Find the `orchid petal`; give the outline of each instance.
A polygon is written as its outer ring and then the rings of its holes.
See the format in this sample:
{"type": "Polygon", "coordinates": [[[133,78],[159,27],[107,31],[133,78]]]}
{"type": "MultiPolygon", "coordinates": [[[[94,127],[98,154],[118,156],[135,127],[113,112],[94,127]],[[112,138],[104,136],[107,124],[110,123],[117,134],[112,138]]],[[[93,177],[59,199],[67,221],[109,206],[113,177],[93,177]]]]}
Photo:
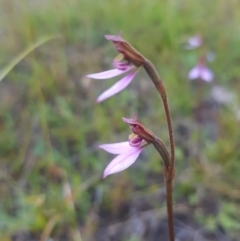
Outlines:
{"type": "Polygon", "coordinates": [[[193,36],[188,39],[188,42],[191,47],[196,48],[201,46],[203,41],[202,42],[202,38],[200,36],[196,35],[197,36],[193,36]]]}
{"type": "Polygon", "coordinates": [[[110,153],[115,154],[121,154],[121,153],[129,151],[133,149],[134,148],[129,145],[129,142],[119,142],[121,143],[108,144],[104,144],[99,146],[99,148],[101,148],[110,153]]]}
{"type": "Polygon", "coordinates": [[[201,70],[201,78],[207,82],[211,82],[212,81],[214,76],[213,72],[209,69],[205,67],[201,70]]]}
{"type": "Polygon", "coordinates": [[[126,76],[117,82],[111,87],[105,91],[98,97],[97,102],[100,102],[118,93],[128,86],[132,80],[135,76],[137,72],[137,70],[135,70],[131,72],[126,76]]]}
{"type": "Polygon", "coordinates": [[[115,41],[124,42],[124,41],[121,36],[113,35],[105,35],[105,38],[110,41],[115,41]]]}
{"type": "Polygon", "coordinates": [[[118,76],[131,70],[135,67],[133,66],[130,67],[123,70],[115,69],[114,69],[102,72],[91,74],[90,74],[85,77],[96,79],[107,79],[118,76]]]}
{"type": "Polygon", "coordinates": [[[132,147],[132,150],[129,151],[121,154],[114,158],[106,168],[103,175],[103,178],[106,178],[106,176],[122,171],[126,169],[134,163],[140,154],[143,149],[144,148],[136,148],[132,147]]]}
{"type": "Polygon", "coordinates": [[[188,75],[188,78],[191,79],[197,79],[199,78],[207,82],[211,82],[213,79],[214,75],[212,71],[208,68],[204,66],[200,65],[198,65],[191,69],[191,70],[188,75]]]}
{"type": "Polygon", "coordinates": [[[200,77],[200,70],[199,66],[195,66],[195,67],[191,69],[188,75],[188,78],[191,79],[196,79],[200,77]]]}

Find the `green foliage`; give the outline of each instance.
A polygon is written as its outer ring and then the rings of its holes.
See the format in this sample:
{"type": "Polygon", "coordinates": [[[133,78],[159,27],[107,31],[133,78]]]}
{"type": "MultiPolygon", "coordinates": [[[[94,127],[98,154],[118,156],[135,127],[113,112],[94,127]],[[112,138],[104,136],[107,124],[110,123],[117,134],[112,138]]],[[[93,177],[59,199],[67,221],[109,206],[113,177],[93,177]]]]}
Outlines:
{"type": "MultiPolygon", "coordinates": [[[[216,74],[215,83],[227,87],[236,95],[240,87],[239,52],[239,2],[222,0],[202,1],[181,0],[147,1],[105,0],[101,1],[85,0],[54,1],[3,0],[1,4],[0,31],[0,127],[0,240],[9,240],[12,235],[22,232],[30,233],[39,238],[50,237],[58,238],[67,236],[68,240],[79,240],[93,236],[97,228],[96,217],[92,215],[92,211],[107,210],[109,219],[114,218],[121,203],[131,199],[134,191],[141,190],[151,193],[152,185],[163,186],[161,161],[152,147],[145,151],[138,162],[132,169],[102,181],[101,177],[103,169],[112,157],[98,149],[98,144],[115,142],[127,140],[130,130],[121,120],[122,116],[130,117],[137,112],[140,120],[154,131],[168,144],[168,135],[161,102],[147,76],[141,71],[128,89],[100,105],[96,105],[95,100],[98,95],[115,81],[102,81],[88,80],[84,75],[111,68],[111,62],[116,53],[112,45],[104,39],[104,34],[116,34],[123,30],[123,36],[155,64],[165,82],[172,114],[176,143],[176,203],[183,197],[188,205],[197,205],[199,200],[195,193],[197,188],[213,190],[221,202],[221,209],[216,219],[196,212],[196,220],[211,225],[218,222],[228,231],[239,231],[237,209],[240,165],[239,138],[239,122],[235,115],[235,108],[239,108],[239,98],[230,106],[221,107],[212,114],[218,116],[211,122],[218,129],[215,138],[210,138],[211,127],[203,125],[199,128],[193,110],[199,102],[195,99],[198,93],[193,83],[187,80],[188,70],[194,66],[202,50],[184,50],[183,45],[189,36],[200,33],[206,42],[204,52],[214,51],[216,59],[210,66],[216,74]],[[187,129],[185,134],[180,131],[179,127],[187,129]],[[221,197],[226,196],[232,202],[225,201],[221,197]],[[61,36],[47,41],[52,36],[61,36]]],[[[204,96],[209,96],[211,85],[206,85],[204,96]]],[[[128,240],[137,240],[134,235],[128,240]]]]}
{"type": "Polygon", "coordinates": [[[239,227],[238,222],[239,224],[239,206],[234,203],[232,203],[227,201],[221,204],[221,210],[219,213],[218,218],[219,222],[222,226],[228,230],[229,230],[230,228],[231,232],[236,231],[238,231],[239,227]]]}

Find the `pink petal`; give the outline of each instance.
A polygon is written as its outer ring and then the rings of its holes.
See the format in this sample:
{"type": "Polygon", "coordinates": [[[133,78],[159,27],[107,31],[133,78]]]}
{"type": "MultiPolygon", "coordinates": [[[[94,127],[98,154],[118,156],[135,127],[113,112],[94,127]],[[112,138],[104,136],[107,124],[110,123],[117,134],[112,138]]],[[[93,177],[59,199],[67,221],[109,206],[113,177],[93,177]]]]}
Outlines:
{"type": "Polygon", "coordinates": [[[193,36],[188,39],[188,41],[189,45],[193,47],[194,48],[198,47],[202,45],[202,38],[198,35],[194,36],[193,36]]]}
{"type": "Polygon", "coordinates": [[[191,79],[196,79],[200,77],[200,71],[201,71],[199,66],[196,66],[192,69],[191,69],[188,75],[188,78],[191,79]]]}
{"type": "Polygon", "coordinates": [[[131,148],[133,149],[129,151],[121,154],[114,158],[106,168],[104,171],[103,178],[106,178],[108,175],[119,172],[126,169],[135,162],[139,155],[143,149],[144,148],[131,148]]]}
{"type": "Polygon", "coordinates": [[[131,66],[131,67],[124,69],[125,70],[114,69],[102,72],[91,74],[90,74],[85,77],[96,79],[106,79],[110,78],[115,77],[122,74],[127,72],[134,68],[134,66],[131,66]]]}
{"type": "Polygon", "coordinates": [[[213,79],[214,75],[212,71],[206,67],[204,67],[203,69],[202,67],[201,74],[201,79],[206,81],[207,82],[211,82],[213,79]]]}
{"type": "Polygon", "coordinates": [[[129,151],[133,149],[134,148],[129,145],[129,142],[119,142],[121,143],[108,144],[104,144],[99,146],[99,148],[101,148],[110,153],[115,154],[121,154],[121,153],[129,151]]]}
{"type": "Polygon", "coordinates": [[[135,76],[137,72],[137,69],[133,71],[119,81],[115,83],[112,87],[108,89],[104,92],[98,97],[97,102],[100,102],[118,93],[128,86],[132,80],[135,76]]]}
{"type": "Polygon", "coordinates": [[[115,41],[124,42],[124,41],[121,36],[113,35],[105,35],[105,38],[110,41],[115,41]]]}

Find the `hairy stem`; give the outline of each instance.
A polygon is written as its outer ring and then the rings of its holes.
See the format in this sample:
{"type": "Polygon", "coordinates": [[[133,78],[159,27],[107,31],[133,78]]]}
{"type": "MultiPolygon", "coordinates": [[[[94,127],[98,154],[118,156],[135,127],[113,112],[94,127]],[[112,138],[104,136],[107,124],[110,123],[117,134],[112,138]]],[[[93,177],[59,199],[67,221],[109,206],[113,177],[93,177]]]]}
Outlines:
{"type": "Polygon", "coordinates": [[[174,171],[175,158],[175,154],[174,139],[172,126],[171,117],[168,104],[166,91],[164,87],[163,82],[157,72],[153,64],[148,60],[146,60],[144,67],[151,80],[152,80],[157,90],[161,97],[164,107],[164,109],[167,121],[169,135],[170,149],[170,161],[169,172],[169,176],[172,176],[174,171]]]}
{"type": "Polygon", "coordinates": [[[170,162],[169,172],[170,176],[172,176],[174,171],[175,159],[175,148],[173,132],[171,118],[170,112],[168,104],[167,97],[163,98],[162,99],[166,116],[168,128],[169,134],[170,149],[171,153],[170,162]]]}
{"type": "Polygon", "coordinates": [[[154,84],[157,90],[161,97],[163,103],[168,129],[169,134],[170,150],[170,160],[169,165],[165,165],[165,169],[164,173],[166,186],[166,201],[167,205],[168,223],[169,239],[170,241],[174,241],[174,234],[173,213],[172,191],[172,184],[174,175],[175,153],[174,139],[172,125],[171,117],[169,108],[168,104],[166,91],[164,87],[163,82],[157,72],[153,64],[148,60],[145,61],[144,68],[145,70],[154,84]]]}
{"type": "Polygon", "coordinates": [[[174,231],[173,216],[173,212],[172,189],[172,181],[170,180],[166,180],[166,192],[167,206],[168,222],[169,239],[170,241],[174,241],[174,231]]]}
{"type": "Polygon", "coordinates": [[[156,141],[152,143],[156,149],[159,153],[163,160],[164,164],[167,168],[169,168],[170,162],[170,158],[169,153],[167,149],[162,140],[157,137],[156,136],[156,141]]]}

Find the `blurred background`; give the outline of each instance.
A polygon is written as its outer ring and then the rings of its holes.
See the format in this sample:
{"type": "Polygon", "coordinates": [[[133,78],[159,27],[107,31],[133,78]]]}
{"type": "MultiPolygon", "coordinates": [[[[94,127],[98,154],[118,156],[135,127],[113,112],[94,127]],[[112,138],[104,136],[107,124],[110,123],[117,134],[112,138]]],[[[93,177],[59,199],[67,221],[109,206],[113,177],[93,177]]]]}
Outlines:
{"type": "Polygon", "coordinates": [[[145,149],[135,164],[123,172],[101,179],[103,171],[113,156],[97,148],[99,144],[126,141],[131,131],[122,120],[122,116],[131,118],[136,112],[141,122],[156,133],[168,145],[168,134],[161,100],[147,76],[142,69],[126,90],[100,104],[96,104],[96,97],[117,80],[92,80],[85,78],[87,74],[104,71],[112,68],[112,60],[117,54],[112,44],[104,39],[104,34],[117,34],[123,30],[123,37],[154,63],[164,81],[168,94],[176,142],[176,175],[174,183],[174,198],[176,241],[240,240],[240,128],[240,106],[239,102],[240,78],[240,2],[236,0],[193,1],[189,0],[151,0],[147,1],[107,0],[98,1],[88,0],[20,0],[0,0],[0,72],[1,76],[0,93],[0,241],[69,241],[104,241],[167,240],[167,230],[164,182],[162,174],[162,161],[152,146],[145,149]],[[210,83],[199,80],[188,80],[188,74],[202,56],[206,57],[206,66],[214,72],[214,80],[210,83]],[[197,48],[188,45],[191,36],[200,36],[203,43],[197,48]]]}

